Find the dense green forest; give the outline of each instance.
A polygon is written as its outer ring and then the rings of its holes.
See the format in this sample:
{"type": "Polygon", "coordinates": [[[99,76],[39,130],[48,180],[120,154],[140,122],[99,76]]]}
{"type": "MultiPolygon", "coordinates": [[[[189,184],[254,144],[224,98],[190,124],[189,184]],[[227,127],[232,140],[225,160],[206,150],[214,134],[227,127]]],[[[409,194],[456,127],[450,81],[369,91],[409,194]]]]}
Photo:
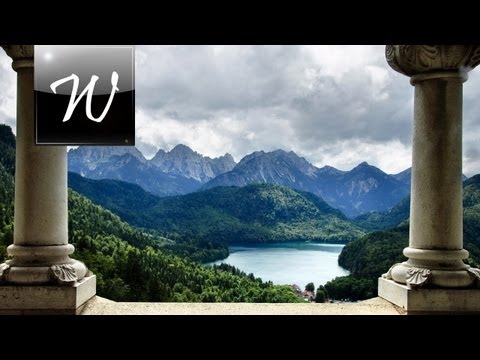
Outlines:
{"type": "MultiPolygon", "coordinates": [[[[367,235],[346,245],[339,257],[339,265],[347,269],[352,273],[348,276],[339,277],[324,285],[331,299],[340,299],[359,300],[374,297],[377,293],[377,279],[395,263],[407,260],[402,254],[403,249],[408,245],[408,234],[409,230],[408,221],[403,220],[401,225],[390,230],[374,232],[367,235]]],[[[463,199],[464,209],[464,247],[470,252],[470,257],[464,261],[472,266],[477,267],[480,263],[480,174],[464,181],[463,199]]],[[[401,202],[396,208],[405,210],[405,202],[401,202]]],[[[402,211],[395,211],[399,215],[402,211]]]]}
{"type": "Polygon", "coordinates": [[[295,302],[299,301],[289,286],[272,285],[272,282],[265,283],[251,275],[246,274],[233,267],[224,265],[212,268],[205,267],[197,263],[163,251],[160,247],[171,240],[151,235],[133,228],[113,214],[71,190],[69,190],[69,221],[70,241],[77,247],[74,257],[85,262],[98,278],[98,294],[114,300],[133,301],[242,302],[295,302]]]}
{"type": "Polygon", "coordinates": [[[365,234],[364,230],[354,224],[341,213],[313,194],[294,190],[274,184],[258,184],[241,187],[218,187],[181,196],[158,198],[144,191],[138,186],[114,180],[96,180],[86,179],[77,174],[69,173],[69,186],[75,190],[115,213],[129,223],[140,227],[152,229],[168,234],[174,234],[199,241],[203,244],[209,243],[213,246],[224,246],[233,242],[237,243],[299,241],[315,241],[346,242],[360,237],[365,234]]]}
{"type": "MultiPolygon", "coordinates": [[[[302,302],[289,286],[278,286],[246,274],[231,266],[223,265],[210,268],[202,266],[193,261],[174,255],[175,242],[152,232],[143,231],[135,228],[124,222],[117,216],[74,191],[69,190],[69,241],[75,245],[76,249],[73,257],[83,261],[97,276],[97,294],[118,301],[177,301],[202,302],[302,302]]],[[[0,262],[6,258],[6,248],[13,240],[14,150],[15,139],[9,127],[0,124],[0,210],[0,262]]]]}

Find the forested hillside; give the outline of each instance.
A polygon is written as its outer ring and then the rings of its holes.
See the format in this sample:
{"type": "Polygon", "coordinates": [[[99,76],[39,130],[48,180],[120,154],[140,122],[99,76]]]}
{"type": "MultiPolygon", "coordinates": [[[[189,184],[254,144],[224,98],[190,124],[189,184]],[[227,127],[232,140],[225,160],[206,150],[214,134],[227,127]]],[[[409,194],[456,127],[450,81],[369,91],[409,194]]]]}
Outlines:
{"type": "Polygon", "coordinates": [[[161,246],[170,240],[141,232],[121,221],[116,215],[94,204],[89,200],[70,190],[69,195],[69,221],[70,241],[77,247],[74,257],[85,262],[90,269],[98,276],[98,294],[114,300],[135,301],[249,302],[294,302],[299,301],[289,286],[279,286],[263,282],[232,267],[226,266],[207,268],[196,263],[162,251],[161,246]]]}
{"type": "MultiPolygon", "coordinates": [[[[402,254],[403,249],[408,245],[408,221],[402,221],[406,223],[390,230],[371,233],[346,245],[339,257],[339,265],[351,271],[351,275],[337,278],[329,282],[325,286],[330,297],[337,299],[347,299],[356,300],[369,298],[377,295],[377,279],[395,263],[407,260],[402,254]]],[[[464,182],[463,198],[464,210],[463,226],[464,230],[464,248],[469,251],[470,256],[465,262],[477,268],[480,263],[480,175],[476,175],[464,182]]],[[[396,207],[397,211],[393,211],[392,219],[401,219],[409,208],[405,200],[396,207]]],[[[385,215],[381,222],[387,222],[392,221],[385,215]]]]}
{"type": "Polygon", "coordinates": [[[346,242],[362,236],[365,232],[344,216],[340,211],[333,208],[316,195],[273,184],[258,184],[241,187],[220,187],[185,195],[165,198],[157,198],[134,185],[112,180],[96,180],[86,179],[74,173],[69,173],[69,184],[72,188],[119,215],[122,219],[134,225],[197,240],[201,242],[200,248],[207,244],[213,244],[220,247],[232,243],[252,243],[294,241],[315,241],[346,242]]]}

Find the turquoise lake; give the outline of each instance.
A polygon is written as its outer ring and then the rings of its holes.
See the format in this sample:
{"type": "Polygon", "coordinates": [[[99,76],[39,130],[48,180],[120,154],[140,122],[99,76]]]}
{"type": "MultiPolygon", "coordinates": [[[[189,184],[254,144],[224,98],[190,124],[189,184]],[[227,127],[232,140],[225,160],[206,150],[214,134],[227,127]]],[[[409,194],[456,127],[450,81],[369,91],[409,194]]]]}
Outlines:
{"type": "Polygon", "coordinates": [[[265,281],[271,281],[275,284],[295,284],[299,286],[303,289],[307,283],[312,282],[317,287],[338,276],[344,276],[350,273],[338,265],[338,257],[344,245],[317,243],[295,243],[282,243],[241,246],[233,246],[229,247],[230,255],[225,259],[214,262],[206,265],[225,263],[232,265],[238,268],[248,274],[251,273],[265,281]]]}

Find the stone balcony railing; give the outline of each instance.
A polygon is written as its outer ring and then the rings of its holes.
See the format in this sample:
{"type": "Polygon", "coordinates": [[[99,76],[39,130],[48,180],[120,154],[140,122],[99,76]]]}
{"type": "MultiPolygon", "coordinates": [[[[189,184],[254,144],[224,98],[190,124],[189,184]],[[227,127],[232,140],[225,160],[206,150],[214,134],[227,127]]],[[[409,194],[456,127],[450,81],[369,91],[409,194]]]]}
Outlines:
{"type": "Polygon", "coordinates": [[[84,315],[395,315],[406,314],[405,310],[381,298],[375,298],[360,302],[350,303],[307,303],[303,304],[293,303],[278,304],[264,303],[259,304],[247,303],[166,303],[114,302],[97,296],[88,302],[79,310],[79,314],[84,315]]]}

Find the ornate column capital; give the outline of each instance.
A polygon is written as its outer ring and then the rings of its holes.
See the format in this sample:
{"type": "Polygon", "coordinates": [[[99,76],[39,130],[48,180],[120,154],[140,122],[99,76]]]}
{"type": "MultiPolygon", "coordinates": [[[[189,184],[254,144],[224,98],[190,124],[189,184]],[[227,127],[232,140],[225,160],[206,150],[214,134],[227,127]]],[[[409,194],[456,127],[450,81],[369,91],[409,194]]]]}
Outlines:
{"type": "Polygon", "coordinates": [[[34,45],[0,45],[5,51],[9,57],[13,58],[12,68],[16,71],[21,68],[28,68],[34,66],[33,58],[34,54],[34,45]]]}
{"type": "Polygon", "coordinates": [[[480,62],[480,46],[476,45],[387,45],[385,49],[385,54],[387,62],[394,70],[410,77],[433,78],[446,76],[441,74],[456,74],[461,77],[467,78],[467,72],[476,67],[480,62]]]}

